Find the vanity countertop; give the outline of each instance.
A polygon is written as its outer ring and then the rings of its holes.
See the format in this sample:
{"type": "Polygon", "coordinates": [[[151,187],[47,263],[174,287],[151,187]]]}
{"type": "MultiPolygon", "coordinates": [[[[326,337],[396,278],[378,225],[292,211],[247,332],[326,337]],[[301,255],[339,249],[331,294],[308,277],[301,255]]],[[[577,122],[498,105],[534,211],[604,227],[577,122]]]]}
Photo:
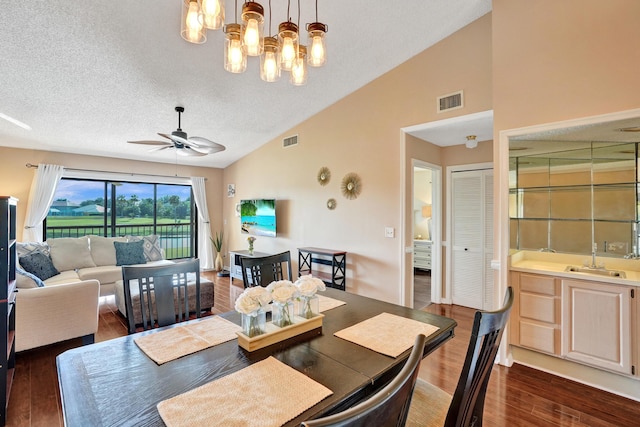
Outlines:
{"type": "Polygon", "coordinates": [[[604,263],[605,269],[612,270],[624,271],[626,276],[625,278],[588,273],[564,271],[568,265],[580,267],[591,263],[591,257],[581,255],[561,254],[545,252],[525,251],[518,251],[510,254],[510,269],[516,271],[527,272],[541,274],[548,274],[560,277],[611,283],[633,286],[640,286],[640,260],[632,260],[616,258],[597,257],[597,263],[604,263]]]}

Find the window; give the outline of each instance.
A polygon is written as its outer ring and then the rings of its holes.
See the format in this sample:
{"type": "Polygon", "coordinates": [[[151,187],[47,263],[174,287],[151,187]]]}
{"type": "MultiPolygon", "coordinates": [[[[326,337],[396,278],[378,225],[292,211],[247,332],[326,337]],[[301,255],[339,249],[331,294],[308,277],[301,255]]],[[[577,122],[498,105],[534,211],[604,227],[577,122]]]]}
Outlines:
{"type": "Polygon", "coordinates": [[[110,237],[133,235],[140,236],[158,234],[167,259],[196,257],[197,214],[190,185],[122,182],[62,178],[59,184],[45,222],[45,238],[78,237],[91,234],[110,237]]]}

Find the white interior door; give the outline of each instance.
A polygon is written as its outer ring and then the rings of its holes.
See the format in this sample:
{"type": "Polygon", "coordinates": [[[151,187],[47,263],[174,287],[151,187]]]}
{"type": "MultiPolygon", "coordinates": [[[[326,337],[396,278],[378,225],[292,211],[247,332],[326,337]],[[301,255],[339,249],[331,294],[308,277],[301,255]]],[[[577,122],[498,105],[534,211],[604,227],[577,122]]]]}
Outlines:
{"type": "Polygon", "coordinates": [[[452,172],[451,177],[450,197],[451,203],[451,243],[450,260],[451,299],[453,304],[480,309],[486,309],[492,307],[493,283],[493,275],[490,268],[492,253],[492,211],[493,199],[492,194],[493,188],[492,177],[493,171],[489,169],[452,172]]]}

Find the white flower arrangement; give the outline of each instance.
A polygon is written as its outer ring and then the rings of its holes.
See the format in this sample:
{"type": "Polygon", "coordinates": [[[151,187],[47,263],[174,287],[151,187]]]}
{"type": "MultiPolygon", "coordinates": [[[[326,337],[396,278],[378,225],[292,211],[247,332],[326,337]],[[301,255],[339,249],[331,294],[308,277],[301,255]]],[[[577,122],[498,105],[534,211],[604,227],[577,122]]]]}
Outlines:
{"type": "Polygon", "coordinates": [[[287,280],[281,280],[272,282],[268,285],[266,289],[270,293],[272,301],[283,304],[293,301],[297,297],[298,293],[298,289],[291,281],[287,280]]]}
{"type": "Polygon", "coordinates": [[[237,299],[235,303],[235,310],[242,314],[256,316],[259,310],[270,302],[271,298],[269,291],[265,287],[257,286],[246,288],[243,292],[237,299]]]}
{"type": "Polygon", "coordinates": [[[321,279],[315,278],[310,274],[301,276],[294,284],[297,287],[299,296],[304,297],[312,297],[319,291],[323,291],[327,289],[324,283],[321,279]]]}

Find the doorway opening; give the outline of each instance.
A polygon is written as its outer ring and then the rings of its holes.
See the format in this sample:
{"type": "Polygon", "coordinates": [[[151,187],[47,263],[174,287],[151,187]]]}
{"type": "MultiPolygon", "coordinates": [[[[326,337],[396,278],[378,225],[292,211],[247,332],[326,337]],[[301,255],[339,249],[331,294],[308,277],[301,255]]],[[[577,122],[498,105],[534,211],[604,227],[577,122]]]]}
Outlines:
{"type": "Polygon", "coordinates": [[[413,264],[411,269],[412,301],[413,308],[420,309],[425,307],[432,303],[433,288],[440,286],[441,269],[440,264],[440,217],[441,211],[440,192],[441,168],[415,159],[412,162],[413,171],[412,178],[412,202],[411,231],[413,251],[413,264]]]}

